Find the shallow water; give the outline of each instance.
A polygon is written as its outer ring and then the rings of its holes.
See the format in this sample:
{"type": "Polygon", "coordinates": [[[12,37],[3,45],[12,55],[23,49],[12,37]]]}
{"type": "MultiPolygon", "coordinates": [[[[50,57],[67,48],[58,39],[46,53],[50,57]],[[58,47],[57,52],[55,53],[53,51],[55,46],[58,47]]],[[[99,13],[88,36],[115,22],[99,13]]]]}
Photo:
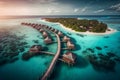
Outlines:
{"type": "MultiPolygon", "coordinates": [[[[119,80],[120,78],[120,71],[119,66],[120,68],[120,62],[116,62],[115,70],[114,72],[110,71],[101,70],[97,70],[92,66],[86,58],[84,53],[82,52],[88,48],[94,50],[94,54],[96,54],[101,53],[106,55],[109,52],[111,52],[117,55],[118,56],[120,56],[120,33],[119,31],[120,23],[107,23],[106,20],[105,18],[100,18],[101,21],[106,22],[108,25],[110,27],[118,30],[118,31],[112,34],[106,35],[97,36],[95,35],[85,35],[81,36],[76,34],[77,33],[72,33],[68,34],[69,31],[66,30],[60,27],[60,25],[48,22],[41,21],[40,18],[29,18],[27,19],[17,19],[1,20],[0,27],[15,27],[12,29],[10,29],[10,31],[18,36],[18,37],[23,35],[25,36],[24,39],[28,44],[27,43],[27,47],[25,47],[25,51],[28,51],[31,46],[35,44],[39,44],[43,46],[48,48],[48,51],[55,53],[57,50],[57,44],[55,43],[51,45],[45,45],[41,35],[38,31],[30,27],[26,26],[21,26],[20,23],[25,21],[26,22],[33,22],[38,23],[45,24],[60,30],[70,37],[71,37],[76,46],[76,50],[72,51],[73,53],[77,54],[78,62],[75,66],[70,66],[64,63],[60,62],[58,62],[55,68],[55,70],[50,78],[50,80],[66,80],[64,79],[73,80],[104,80],[102,79],[109,80],[119,80]],[[95,48],[100,46],[101,50],[95,48]],[[38,40],[38,43],[35,43],[34,40],[38,40]],[[107,48],[104,47],[107,46],[107,48]]],[[[16,61],[12,63],[8,63],[2,66],[0,66],[0,80],[27,80],[25,79],[32,80],[38,80],[38,79],[45,71],[48,67],[53,57],[51,56],[44,55],[36,56],[32,57],[31,59],[27,61],[23,61],[21,58],[23,52],[18,54],[19,59],[16,61]]],[[[65,51],[61,51],[64,53],[65,53],[65,51]]],[[[99,20],[98,16],[96,19],[98,19],[99,20]]]]}

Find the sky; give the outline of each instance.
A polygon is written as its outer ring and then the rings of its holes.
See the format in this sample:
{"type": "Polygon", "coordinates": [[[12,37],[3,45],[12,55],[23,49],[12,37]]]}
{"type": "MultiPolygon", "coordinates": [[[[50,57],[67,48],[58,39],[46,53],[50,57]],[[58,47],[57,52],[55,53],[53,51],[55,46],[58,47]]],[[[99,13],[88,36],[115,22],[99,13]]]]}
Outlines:
{"type": "Polygon", "coordinates": [[[120,13],[120,0],[0,0],[0,16],[7,15],[119,15],[120,13]]]}

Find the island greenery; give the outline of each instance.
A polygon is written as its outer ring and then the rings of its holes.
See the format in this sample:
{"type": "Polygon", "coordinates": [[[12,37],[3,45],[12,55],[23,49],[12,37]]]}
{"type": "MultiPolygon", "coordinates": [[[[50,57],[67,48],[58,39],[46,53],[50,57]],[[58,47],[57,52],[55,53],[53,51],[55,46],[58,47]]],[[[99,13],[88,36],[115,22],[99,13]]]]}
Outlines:
{"type": "Polygon", "coordinates": [[[82,19],[72,18],[43,18],[47,21],[52,22],[58,22],[65,26],[66,27],[79,32],[87,32],[85,31],[93,32],[102,33],[106,31],[107,29],[107,24],[103,23],[104,22],[100,22],[97,20],[90,20],[84,19],[80,20],[82,19]]]}

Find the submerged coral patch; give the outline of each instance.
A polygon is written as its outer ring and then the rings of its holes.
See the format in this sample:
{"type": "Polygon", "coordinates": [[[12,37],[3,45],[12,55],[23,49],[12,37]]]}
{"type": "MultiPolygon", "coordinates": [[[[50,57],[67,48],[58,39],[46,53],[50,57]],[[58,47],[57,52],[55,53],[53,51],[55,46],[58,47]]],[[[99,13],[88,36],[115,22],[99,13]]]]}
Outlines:
{"type": "Polygon", "coordinates": [[[5,30],[4,29],[0,30],[0,58],[1,56],[0,61],[0,65],[2,65],[8,63],[14,62],[19,59],[16,57],[20,54],[18,53],[21,53],[25,51],[25,47],[28,43],[24,40],[25,36],[26,35],[20,36],[15,35],[17,34],[10,32],[9,30],[5,30]]]}

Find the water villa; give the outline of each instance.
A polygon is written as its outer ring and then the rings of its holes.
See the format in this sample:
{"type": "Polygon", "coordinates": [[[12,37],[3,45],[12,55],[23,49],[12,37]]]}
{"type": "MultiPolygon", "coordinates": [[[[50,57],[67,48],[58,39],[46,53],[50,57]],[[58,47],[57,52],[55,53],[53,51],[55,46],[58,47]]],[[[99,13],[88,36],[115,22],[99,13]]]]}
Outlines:
{"type": "Polygon", "coordinates": [[[48,26],[44,27],[47,29],[50,27],[48,26]]]}
{"type": "Polygon", "coordinates": [[[63,35],[63,33],[59,31],[58,34],[61,38],[63,35]]]}
{"type": "Polygon", "coordinates": [[[42,50],[42,46],[40,45],[34,45],[30,48],[29,52],[32,53],[37,53],[41,51],[42,50]]]}
{"type": "Polygon", "coordinates": [[[53,28],[49,29],[52,31],[55,29],[53,28]]]}
{"type": "Polygon", "coordinates": [[[34,23],[31,25],[34,29],[35,28],[35,24],[34,23]]]}
{"type": "Polygon", "coordinates": [[[72,52],[65,52],[67,53],[63,54],[62,59],[64,62],[69,64],[72,65],[75,63],[76,57],[72,52]]]}
{"type": "Polygon", "coordinates": [[[57,33],[59,31],[55,29],[54,32],[57,33]]]}
{"type": "Polygon", "coordinates": [[[66,36],[63,37],[63,42],[67,42],[70,41],[70,38],[66,36]]]}
{"type": "Polygon", "coordinates": [[[44,31],[42,34],[44,38],[48,37],[48,33],[44,31]]]}
{"type": "Polygon", "coordinates": [[[51,28],[53,27],[49,27],[49,30],[53,29],[51,28]]]}
{"type": "Polygon", "coordinates": [[[41,33],[44,32],[44,29],[39,29],[39,30],[41,33]]]}
{"type": "Polygon", "coordinates": [[[23,23],[22,21],[21,25],[25,25],[24,21],[23,23]]]}
{"type": "Polygon", "coordinates": [[[52,42],[51,38],[47,37],[44,39],[44,42],[47,44],[53,43],[52,42]]]}
{"type": "Polygon", "coordinates": [[[52,28],[51,31],[54,31],[56,29],[52,28]]]}
{"type": "Polygon", "coordinates": [[[37,26],[39,25],[37,23],[35,28],[38,30],[42,27],[41,26],[37,26]]]}
{"type": "Polygon", "coordinates": [[[70,42],[72,41],[67,41],[67,48],[71,50],[75,48],[75,45],[70,42]]]}

